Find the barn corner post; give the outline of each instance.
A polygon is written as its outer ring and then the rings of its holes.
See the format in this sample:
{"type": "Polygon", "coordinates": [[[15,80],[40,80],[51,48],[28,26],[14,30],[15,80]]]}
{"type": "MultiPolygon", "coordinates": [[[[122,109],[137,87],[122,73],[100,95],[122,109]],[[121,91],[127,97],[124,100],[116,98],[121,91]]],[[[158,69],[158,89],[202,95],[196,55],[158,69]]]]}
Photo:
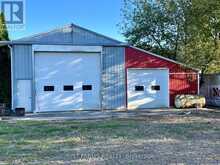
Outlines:
{"type": "Polygon", "coordinates": [[[128,90],[127,83],[127,70],[128,72],[126,65],[126,53],[125,56],[125,110],[128,111],[129,110],[128,107],[128,91],[127,88],[128,90]]]}
{"type": "Polygon", "coordinates": [[[103,68],[104,70],[103,64],[103,60],[104,54],[103,45],[101,50],[100,57],[101,55],[100,60],[100,64],[101,68],[100,71],[101,69],[100,74],[101,74],[100,79],[101,88],[100,91],[100,111],[104,112],[103,103],[103,68]]]}
{"type": "Polygon", "coordinates": [[[124,109],[127,113],[128,112],[127,97],[128,93],[127,95],[127,65],[126,67],[127,63],[127,59],[125,58],[127,58],[126,53],[127,55],[127,46],[124,46],[124,67],[123,65],[124,69],[123,67],[124,71],[124,97],[125,95],[124,100],[124,109]]]}
{"type": "Polygon", "coordinates": [[[34,69],[35,63],[35,58],[34,54],[35,50],[35,46],[33,45],[31,45],[31,50],[32,48],[31,55],[32,60],[31,58],[32,66],[32,110],[30,110],[34,113],[37,113],[36,108],[37,110],[36,105],[37,107],[36,93],[35,82],[36,84],[35,79],[35,67],[34,69]]]}
{"type": "Polygon", "coordinates": [[[201,75],[201,71],[198,71],[197,74],[197,86],[198,84],[197,94],[200,95],[200,88],[201,78],[200,73],[201,75]]]}

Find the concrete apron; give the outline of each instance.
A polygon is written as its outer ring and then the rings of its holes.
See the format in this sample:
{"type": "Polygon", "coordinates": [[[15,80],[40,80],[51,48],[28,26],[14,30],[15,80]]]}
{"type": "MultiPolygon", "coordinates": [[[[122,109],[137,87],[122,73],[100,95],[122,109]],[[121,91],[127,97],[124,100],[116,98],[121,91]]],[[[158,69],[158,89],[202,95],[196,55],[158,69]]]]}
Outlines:
{"type": "Polygon", "coordinates": [[[206,111],[206,112],[210,111],[210,109],[206,109],[201,109],[164,109],[138,110],[118,111],[111,110],[105,111],[79,111],[63,112],[59,112],[39,113],[31,113],[27,114],[23,117],[18,117],[14,116],[8,117],[1,117],[0,120],[25,121],[52,121],[73,120],[95,120],[110,119],[115,118],[122,119],[138,117],[151,116],[157,116],[178,115],[188,115],[192,113],[190,112],[197,111],[206,111]]]}

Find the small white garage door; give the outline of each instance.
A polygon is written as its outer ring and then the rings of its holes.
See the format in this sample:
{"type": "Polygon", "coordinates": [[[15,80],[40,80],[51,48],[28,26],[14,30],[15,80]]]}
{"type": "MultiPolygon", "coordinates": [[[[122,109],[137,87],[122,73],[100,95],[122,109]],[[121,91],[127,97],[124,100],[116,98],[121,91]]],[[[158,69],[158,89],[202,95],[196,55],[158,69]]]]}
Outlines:
{"type": "Polygon", "coordinates": [[[36,98],[36,112],[56,111],[83,110],[94,110],[100,108],[100,53],[70,53],[37,52],[35,55],[35,76],[36,98]]]}
{"type": "Polygon", "coordinates": [[[128,107],[129,109],[133,109],[156,108],[169,107],[169,71],[166,69],[128,69],[127,73],[128,99],[128,107]]]}

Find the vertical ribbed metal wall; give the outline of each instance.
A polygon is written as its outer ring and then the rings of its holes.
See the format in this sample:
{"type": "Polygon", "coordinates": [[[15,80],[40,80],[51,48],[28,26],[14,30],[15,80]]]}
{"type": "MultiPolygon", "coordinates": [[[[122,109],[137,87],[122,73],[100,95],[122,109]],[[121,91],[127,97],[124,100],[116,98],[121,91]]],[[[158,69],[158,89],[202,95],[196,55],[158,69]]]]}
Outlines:
{"type": "Polygon", "coordinates": [[[125,60],[125,49],[122,47],[104,47],[103,49],[102,62],[102,108],[105,109],[116,109],[125,108],[126,104],[125,89],[125,68],[124,64],[125,60]]]}
{"type": "MultiPolygon", "coordinates": [[[[32,46],[30,45],[14,45],[13,48],[13,53],[12,51],[13,59],[13,93],[14,97],[12,101],[13,101],[14,105],[15,107],[17,103],[17,81],[20,80],[31,80],[33,79],[32,54],[32,46]]],[[[32,99],[32,105],[33,103],[34,99],[33,101],[32,99]]]]}
{"type": "Polygon", "coordinates": [[[14,63],[14,75],[16,79],[32,79],[32,72],[33,74],[32,67],[32,46],[30,45],[16,45],[13,47],[14,63]]]}
{"type": "Polygon", "coordinates": [[[100,45],[111,44],[120,44],[120,42],[101,35],[81,27],[75,26],[69,26],[54,30],[49,32],[34,36],[21,39],[18,41],[32,42],[36,42],[42,44],[62,44],[81,45],[100,45]]]}

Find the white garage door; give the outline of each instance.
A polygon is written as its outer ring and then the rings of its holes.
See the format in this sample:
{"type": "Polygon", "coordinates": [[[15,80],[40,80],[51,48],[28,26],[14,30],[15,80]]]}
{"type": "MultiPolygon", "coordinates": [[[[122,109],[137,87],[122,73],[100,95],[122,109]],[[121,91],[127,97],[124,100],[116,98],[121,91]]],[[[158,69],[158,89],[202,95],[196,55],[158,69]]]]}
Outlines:
{"type": "Polygon", "coordinates": [[[100,109],[100,53],[63,53],[43,52],[39,52],[35,54],[35,75],[36,97],[36,112],[53,111],[59,111],[78,110],[83,109],[87,110],[100,109]]]}
{"type": "Polygon", "coordinates": [[[156,108],[169,107],[169,89],[168,85],[169,79],[169,71],[166,69],[128,69],[127,78],[128,90],[128,108],[130,109],[141,108],[139,109],[150,108],[156,108]]]}

